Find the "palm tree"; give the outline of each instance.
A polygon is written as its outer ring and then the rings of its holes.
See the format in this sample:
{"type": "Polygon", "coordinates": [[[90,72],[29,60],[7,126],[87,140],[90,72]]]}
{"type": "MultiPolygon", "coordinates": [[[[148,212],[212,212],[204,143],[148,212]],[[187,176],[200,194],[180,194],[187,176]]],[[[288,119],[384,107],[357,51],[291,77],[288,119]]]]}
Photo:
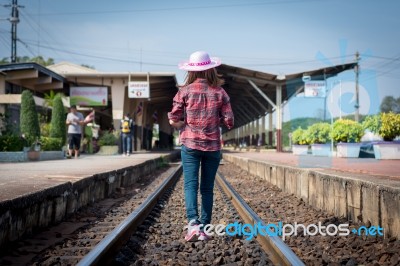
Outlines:
{"type": "Polygon", "coordinates": [[[62,99],[63,99],[67,97],[62,93],[57,93],[57,94],[52,90],[51,89],[49,93],[44,93],[44,106],[49,107],[53,107],[54,99],[58,94],[61,98],[62,99]]]}

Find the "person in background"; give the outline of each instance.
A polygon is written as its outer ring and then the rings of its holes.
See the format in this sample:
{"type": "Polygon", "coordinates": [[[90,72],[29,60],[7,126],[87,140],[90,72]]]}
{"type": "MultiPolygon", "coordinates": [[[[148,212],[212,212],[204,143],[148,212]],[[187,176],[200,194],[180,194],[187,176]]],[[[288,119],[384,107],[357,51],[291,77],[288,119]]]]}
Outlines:
{"type": "Polygon", "coordinates": [[[213,203],[213,193],[215,176],[219,165],[221,154],[220,124],[223,123],[230,130],[234,124],[234,117],[230,103],[230,98],[222,87],[223,81],[218,75],[215,68],[222,63],[218,58],[210,58],[209,54],[201,50],[190,55],[190,60],[179,64],[180,69],[188,71],[185,83],[174,97],[172,111],[168,113],[169,123],[174,127],[180,130],[181,155],[184,177],[184,189],[187,218],[189,222],[188,231],[185,237],[185,241],[206,240],[210,238],[202,229],[211,222],[213,203]],[[201,170],[200,190],[201,196],[201,218],[198,214],[197,198],[199,183],[199,171],[201,163],[201,170]]]}
{"type": "Polygon", "coordinates": [[[74,151],[75,159],[78,159],[80,147],[82,135],[82,126],[85,124],[83,115],[79,112],[78,112],[76,107],[77,106],[73,105],[70,108],[70,112],[67,116],[66,123],[68,126],[68,140],[69,158],[72,158],[74,151]]]}
{"type": "Polygon", "coordinates": [[[130,117],[129,113],[127,113],[121,121],[121,127],[122,147],[122,155],[125,156],[130,156],[131,147],[132,143],[132,139],[133,125],[134,125],[133,121],[130,117]]]}

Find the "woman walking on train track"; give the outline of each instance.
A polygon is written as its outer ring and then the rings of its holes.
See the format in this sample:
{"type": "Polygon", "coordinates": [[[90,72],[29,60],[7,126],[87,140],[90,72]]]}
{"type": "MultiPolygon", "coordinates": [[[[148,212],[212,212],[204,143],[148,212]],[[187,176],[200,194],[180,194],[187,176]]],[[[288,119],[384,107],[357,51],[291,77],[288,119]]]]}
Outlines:
{"type": "Polygon", "coordinates": [[[220,126],[222,122],[229,129],[233,128],[234,118],[230,103],[230,98],[221,86],[224,81],[219,77],[215,68],[221,64],[221,60],[217,58],[211,58],[207,52],[198,51],[191,54],[189,60],[179,64],[180,69],[188,71],[185,83],[174,97],[172,111],[168,113],[169,122],[174,127],[180,130],[181,154],[184,177],[184,187],[186,211],[186,215],[189,222],[188,231],[185,237],[186,241],[205,240],[210,238],[202,229],[211,222],[213,202],[213,192],[215,176],[218,168],[221,156],[220,126]],[[199,216],[197,200],[199,181],[199,173],[200,163],[201,167],[200,189],[201,197],[201,216],[199,216]]]}

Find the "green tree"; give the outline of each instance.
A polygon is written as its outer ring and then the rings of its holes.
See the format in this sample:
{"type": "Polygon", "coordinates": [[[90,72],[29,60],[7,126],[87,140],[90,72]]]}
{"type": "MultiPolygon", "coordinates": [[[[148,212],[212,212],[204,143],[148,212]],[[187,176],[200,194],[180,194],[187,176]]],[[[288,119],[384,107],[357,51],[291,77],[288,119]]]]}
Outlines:
{"type": "Polygon", "coordinates": [[[36,110],[36,107],[32,93],[28,90],[24,90],[22,93],[21,98],[20,126],[21,134],[23,134],[28,143],[30,147],[40,136],[40,128],[39,123],[38,114],[36,110]]]}
{"type": "Polygon", "coordinates": [[[91,65],[85,64],[81,64],[81,66],[92,69],[95,69],[95,67],[91,65]]]}
{"type": "Polygon", "coordinates": [[[6,57],[5,57],[0,60],[0,64],[8,64],[9,63],[9,59],[6,57]]]}
{"type": "MultiPolygon", "coordinates": [[[[33,58],[31,58],[27,56],[22,56],[24,57],[18,57],[16,58],[16,62],[20,63],[33,62],[40,64],[44,66],[48,66],[54,64],[54,59],[52,58],[45,59],[41,56],[31,57],[33,58]]],[[[8,64],[10,63],[9,58],[5,57],[0,61],[0,64],[8,64]]]]}
{"type": "Polygon", "coordinates": [[[64,143],[65,143],[66,137],[66,125],[65,120],[66,120],[64,107],[63,104],[62,100],[62,96],[61,94],[57,94],[54,99],[53,102],[52,114],[51,118],[50,133],[50,137],[57,138],[61,138],[63,142],[64,143]]]}
{"type": "Polygon", "coordinates": [[[32,58],[31,57],[30,61],[33,62],[40,64],[44,66],[46,66],[53,65],[54,63],[54,59],[52,58],[48,58],[47,60],[45,59],[41,56],[37,56],[32,58]]]}
{"type": "Polygon", "coordinates": [[[392,96],[386,96],[382,101],[380,107],[380,111],[383,113],[390,113],[388,112],[400,113],[400,97],[396,99],[392,96]]]}

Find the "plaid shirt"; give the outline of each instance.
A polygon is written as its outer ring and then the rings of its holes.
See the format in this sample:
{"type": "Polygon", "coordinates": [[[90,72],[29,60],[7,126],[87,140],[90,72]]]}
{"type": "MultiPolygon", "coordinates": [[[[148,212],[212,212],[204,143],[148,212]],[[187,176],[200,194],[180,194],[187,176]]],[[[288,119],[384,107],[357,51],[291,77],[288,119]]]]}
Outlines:
{"type": "Polygon", "coordinates": [[[224,123],[230,130],[233,126],[234,122],[234,116],[231,107],[229,97],[223,88],[219,87],[210,87],[205,79],[197,79],[196,81],[180,89],[174,98],[172,111],[168,113],[168,119],[175,121],[185,120],[185,125],[180,131],[180,142],[188,148],[205,151],[216,151],[221,149],[220,134],[220,124],[224,123]]]}

